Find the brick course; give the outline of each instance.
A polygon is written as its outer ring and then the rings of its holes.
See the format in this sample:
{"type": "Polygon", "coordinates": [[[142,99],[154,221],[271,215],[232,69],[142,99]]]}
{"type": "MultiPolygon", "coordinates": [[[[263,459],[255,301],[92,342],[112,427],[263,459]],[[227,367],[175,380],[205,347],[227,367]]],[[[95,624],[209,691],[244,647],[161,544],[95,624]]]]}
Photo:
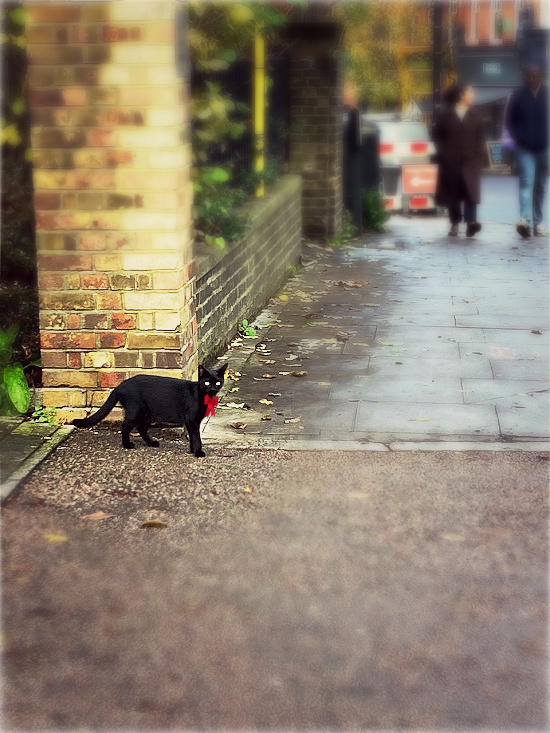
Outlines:
{"type": "Polygon", "coordinates": [[[193,302],[194,274],[192,270],[190,152],[186,127],[189,123],[188,80],[180,77],[176,68],[175,22],[178,0],[136,1],[28,3],[26,7],[29,72],[29,88],[39,275],[41,340],[44,365],[43,404],[58,407],[61,420],[84,415],[86,409],[103,401],[107,390],[132,374],[147,369],[157,373],[195,378],[197,363],[197,327],[193,302]]]}

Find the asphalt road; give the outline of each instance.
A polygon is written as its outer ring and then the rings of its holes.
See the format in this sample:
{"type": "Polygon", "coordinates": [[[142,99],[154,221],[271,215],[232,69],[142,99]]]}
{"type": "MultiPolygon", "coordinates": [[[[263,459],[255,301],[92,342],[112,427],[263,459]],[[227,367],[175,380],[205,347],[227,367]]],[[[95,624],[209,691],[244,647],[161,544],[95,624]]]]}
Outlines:
{"type": "Polygon", "coordinates": [[[423,730],[547,730],[547,553],[548,455],[532,453],[371,453],[254,451],[218,446],[200,461],[187,454],[185,443],[176,440],[159,448],[122,451],[117,434],[74,433],[27,481],[19,495],[3,509],[4,730],[388,730],[404,727],[423,730]],[[165,528],[141,528],[150,510],[160,510],[165,528]],[[83,515],[100,511],[114,515],[102,520],[82,520],[83,515]],[[203,524],[195,526],[191,517],[203,513],[203,524]]]}

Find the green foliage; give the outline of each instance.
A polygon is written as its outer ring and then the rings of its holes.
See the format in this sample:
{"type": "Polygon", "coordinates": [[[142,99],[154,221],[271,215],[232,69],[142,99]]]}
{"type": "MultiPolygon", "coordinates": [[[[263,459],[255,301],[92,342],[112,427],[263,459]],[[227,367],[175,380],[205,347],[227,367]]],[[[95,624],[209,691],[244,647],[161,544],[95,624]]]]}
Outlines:
{"type": "Polygon", "coordinates": [[[257,332],[255,328],[250,325],[248,319],[244,319],[238,329],[240,335],[244,337],[253,338],[257,338],[257,332]]]}
{"type": "Polygon", "coordinates": [[[249,171],[241,176],[241,186],[250,195],[254,194],[257,187],[263,183],[266,185],[272,185],[279,179],[279,167],[277,161],[273,158],[268,158],[265,160],[263,172],[249,171]]]}
{"type": "Polygon", "coordinates": [[[31,421],[39,423],[46,423],[52,426],[56,425],[55,424],[55,417],[56,411],[54,407],[47,408],[42,405],[37,405],[34,410],[31,416],[31,421]]]}
{"type": "Polygon", "coordinates": [[[412,98],[427,95],[431,93],[430,76],[422,71],[431,68],[431,60],[425,49],[431,45],[432,23],[430,5],[427,1],[407,2],[402,0],[358,2],[356,0],[336,3],[335,12],[345,29],[345,50],[342,55],[348,80],[356,87],[361,105],[367,106],[372,110],[385,110],[398,109],[412,98]],[[415,46],[421,50],[416,54],[410,53],[415,46]]]}
{"type": "Polygon", "coordinates": [[[379,233],[386,231],[385,223],[390,218],[390,214],[385,210],[383,197],[381,193],[374,189],[370,189],[362,191],[362,210],[363,224],[366,229],[372,231],[379,233]]]}
{"type": "Polygon", "coordinates": [[[29,407],[31,398],[30,390],[24,372],[24,368],[20,362],[14,360],[14,343],[19,331],[19,326],[13,325],[4,331],[0,331],[0,415],[13,415],[26,413],[29,407]]]}
{"type": "Polygon", "coordinates": [[[244,201],[247,195],[240,189],[232,189],[228,187],[204,186],[199,189],[195,188],[195,221],[197,234],[203,237],[208,244],[218,247],[224,247],[228,242],[237,240],[244,235],[248,222],[248,217],[237,209],[244,201]]]}
{"type": "Polygon", "coordinates": [[[228,69],[232,63],[244,58],[250,58],[253,40],[258,33],[268,40],[286,21],[285,15],[272,7],[270,3],[234,3],[191,0],[189,4],[189,44],[193,68],[197,72],[192,99],[192,132],[193,178],[195,197],[196,232],[209,244],[219,247],[244,235],[247,224],[246,217],[235,210],[262,180],[269,183],[270,170],[266,170],[263,177],[251,172],[241,184],[244,191],[235,189],[235,173],[231,160],[227,160],[227,149],[229,144],[251,134],[251,111],[249,105],[235,101],[214,77],[208,78],[208,73],[214,74],[228,69]]]}
{"type": "Polygon", "coordinates": [[[1,123],[1,142],[3,147],[28,149],[30,145],[28,133],[28,107],[26,99],[28,86],[26,78],[26,42],[24,31],[25,13],[20,3],[8,2],[3,4],[1,11],[1,20],[2,32],[0,36],[1,40],[2,62],[4,69],[1,123]]]}
{"type": "Polygon", "coordinates": [[[328,245],[333,248],[338,248],[353,238],[357,231],[357,229],[353,223],[351,214],[348,210],[344,210],[343,214],[341,231],[338,235],[333,237],[328,241],[328,245]]]}

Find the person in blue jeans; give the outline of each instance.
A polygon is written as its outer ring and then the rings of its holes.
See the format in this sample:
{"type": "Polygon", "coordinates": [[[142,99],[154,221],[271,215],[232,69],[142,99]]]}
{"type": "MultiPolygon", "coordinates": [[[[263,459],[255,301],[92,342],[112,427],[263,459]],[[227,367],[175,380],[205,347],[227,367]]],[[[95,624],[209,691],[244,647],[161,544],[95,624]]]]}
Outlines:
{"type": "Polygon", "coordinates": [[[543,225],[543,208],[546,192],[548,173],[549,147],[549,137],[548,133],[549,121],[548,107],[549,103],[548,87],[542,83],[542,74],[540,68],[531,65],[524,69],[525,85],[512,94],[507,109],[505,123],[509,133],[515,144],[515,153],[519,182],[520,219],[516,227],[517,232],[525,239],[532,235],[548,237],[548,232],[543,225]]]}

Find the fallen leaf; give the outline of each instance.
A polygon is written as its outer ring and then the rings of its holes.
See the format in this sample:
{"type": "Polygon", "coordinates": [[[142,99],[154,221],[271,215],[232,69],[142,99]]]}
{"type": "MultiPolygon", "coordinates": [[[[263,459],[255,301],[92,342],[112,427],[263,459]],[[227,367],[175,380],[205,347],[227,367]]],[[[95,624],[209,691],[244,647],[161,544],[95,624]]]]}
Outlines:
{"type": "Polygon", "coordinates": [[[398,361],[394,363],[397,365],[403,365],[403,363],[398,361]]]}
{"type": "Polygon", "coordinates": [[[287,371],[280,371],[279,374],[280,375],[286,376],[291,374],[291,372],[287,371]]]}
{"type": "Polygon", "coordinates": [[[166,528],[167,524],[163,520],[156,518],[152,518],[147,520],[142,524],[141,523],[141,528],[166,528]]]}
{"type": "Polygon", "coordinates": [[[43,533],[43,537],[49,542],[53,544],[59,544],[67,541],[68,539],[67,535],[61,533],[55,534],[57,533],[43,533]]]}
{"type": "Polygon", "coordinates": [[[291,375],[295,377],[303,377],[307,375],[308,373],[307,371],[303,370],[299,371],[295,371],[291,372],[291,375]]]}
{"type": "Polygon", "coordinates": [[[538,335],[542,335],[542,331],[538,329],[534,329],[530,331],[532,332],[531,333],[538,335]]]}
{"type": "Polygon", "coordinates": [[[83,520],[93,521],[97,521],[116,516],[113,514],[106,514],[103,510],[99,510],[94,513],[90,514],[84,515],[80,518],[83,520]]]}
{"type": "Polygon", "coordinates": [[[267,379],[272,379],[276,378],[276,376],[272,374],[268,373],[264,374],[262,374],[262,378],[267,379]]]}
{"type": "Polygon", "coordinates": [[[367,282],[363,280],[351,280],[347,281],[341,280],[335,283],[340,286],[352,288],[360,288],[366,286],[367,282]]]}
{"type": "Polygon", "coordinates": [[[461,542],[465,540],[465,537],[461,535],[449,533],[444,533],[443,535],[442,533],[442,538],[446,540],[446,541],[455,542],[461,542]]]}
{"type": "Polygon", "coordinates": [[[285,424],[296,423],[300,422],[301,418],[300,417],[296,417],[294,418],[289,418],[284,420],[284,422],[285,424]]]}
{"type": "Polygon", "coordinates": [[[264,415],[259,419],[262,421],[271,421],[272,419],[273,418],[269,415],[264,415]]]}
{"type": "Polygon", "coordinates": [[[363,303],[362,305],[365,307],[379,307],[380,305],[381,304],[371,303],[363,303]]]}
{"type": "Polygon", "coordinates": [[[285,294],[283,294],[279,296],[279,300],[283,302],[285,302],[289,300],[289,296],[285,294]]]}
{"type": "Polygon", "coordinates": [[[246,424],[240,422],[230,423],[230,427],[236,430],[245,430],[247,426],[246,424]]]}
{"type": "Polygon", "coordinates": [[[239,392],[239,387],[233,387],[229,389],[229,392],[233,393],[235,392],[239,392]]]}
{"type": "Polygon", "coordinates": [[[250,494],[254,493],[254,489],[251,487],[243,487],[242,490],[242,492],[249,494],[250,494]]]}
{"type": "Polygon", "coordinates": [[[280,397],[281,395],[281,393],[268,393],[268,396],[271,397],[280,397]]]}
{"type": "Polygon", "coordinates": [[[245,407],[245,403],[227,402],[224,406],[228,408],[238,409],[242,409],[245,407]]]}
{"type": "Polygon", "coordinates": [[[259,400],[259,403],[265,405],[271,405],[273,404],[273,400],[270,400],[263,398],[259,400]]]}
{"type": "Polygon", "coordinates": [[[409,421],[424,422],[430,421],[431,419],[430,417],[426,417],[422,416],[424,417],[412,418],[414,419],[409,419],[409,421]]]}
{"type": "Polygon", "coordinates": [[[264,364],[275,364],[276,362],[275,360],[271,359],[260,359],[260,362],[264,364]]]}
{"type": "Polygon", "coordinates": [[[291,361],[295,360],[299,358],[299,356],[294,354],[291,354],[284,358],[286,359],[284,360],[291,361]]]}
{"type": "Polygon", "coordinates": [[[226,373],[227,378],[232,379],[230,380],[238,381],[241,375],[241,373],[232,369],[228,369],[226,373]]]}

